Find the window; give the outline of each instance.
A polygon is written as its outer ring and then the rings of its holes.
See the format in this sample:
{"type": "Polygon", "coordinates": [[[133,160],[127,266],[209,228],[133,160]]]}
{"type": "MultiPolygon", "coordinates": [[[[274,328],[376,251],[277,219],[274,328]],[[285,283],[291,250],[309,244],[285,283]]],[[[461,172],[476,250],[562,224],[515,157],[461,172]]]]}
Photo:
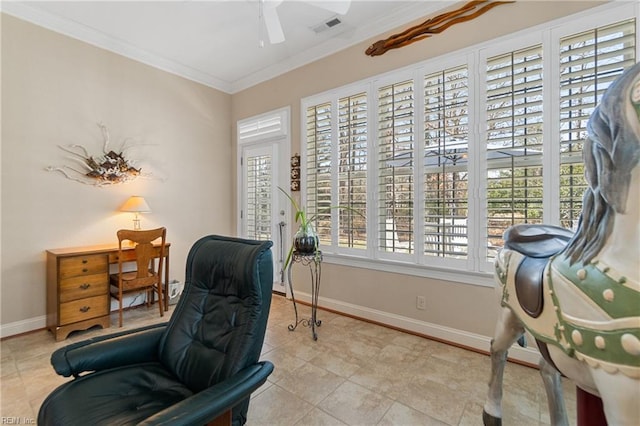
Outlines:
{"type": "Polygon", "coordinates": [[[488,259],[495,258],[496,249],[502,246],[502,234],[510,226],[517,223],[541,223],[543,219],[543,164],[543,90],[542,45],[536,45],[525,49],[489,58],[487,62],[486,85],[486,124],[487,204],[486,202],[488,259]]]}
{"type": "Polygon", "coordinates": [[[239,143],[244,143],[257,141],[275,137],[281,137],[287,134],[288,121],[286,112],[282,110],[275,113],[269,113],[255,118],[244,120],[238,123],[237,133],[239,143]]]}
{"type": "Polygon", "coordinates": [[[623,70],[635,63],[635,19],[629,19],[615,24],[601,27],[569,36],[560,40],[560,58],[559,62],[560,84],[560,143],[561,147],[560,164],[560,225],[569,228],[575,228],[582,206],[582,195],[586,187],[582,162],[582,142],[586,136],[586,124],[592,112],[599,102],[604,92],[623,70]]]}
{"type": "Polygon", "coordinates": [[[379,221],[379,248],[383,251],[401,253],[412,253],[414,249],[414,213],[413,206],[414,190],[413,185],[414,163],[414,94],[413,81],[406,81],[378,88],[378,159],[379,187],[378,213],[379,221]]]}
{"type": "Polygon", "coordinates": [[[519,223],[552,223],[571,228],[580,216],[584,183],[581,151],[588,118],[611,82],[626,68],[636,62],[636,17],[640,7],[625,5],[610,13],[595,12],[588,20],[581,17],[547,28],[525,31],[515,36],[438,58],[398,71],[302,100],[306,118],[302,143],[306,157],[306,207],[318,216],[317,225],[325,258],[352,264],[360,259],[360,265],[377,269],[398,268],[423,276],[462,272],[485,274],[493,272],[491,262],[503,244],[502,235],[509,226],[519,223]],[[368,214],[366,221],[351,209],[368,214]]]}
{"type": "Polygon", "coordinates": [[[339,114],[338,118],[339,126],[338,153],[339,157],[338,182],[338,206],[346,208],[338,210],[338,246],[365,249],[367,237],[366,228],[367,188],[367,153],[368,149],[367,124],[367,97],[365,92],[339,99],[339,114]]]}
{"type": "Polygon", "coordinates": [[[260,240],[267,240],[272,238],[271,194],[272,194],[271,180],[272,174],[272,157],[268,155],[252,156],[247,159],[246,191],[248,200],[246,209],[247,233],[252,238],[260,240]]]}
{"type": "Polygon", "coordinates": [[[331,221],[332,189],[331,185],[332,173],[331,168],[332,164],[332,110],[330,102],[308,108],[306,112],[306,169],[307,173],[306,192],[306,205],[308,217],[316,216],[315,225],[320,244],[331,245],[331,221]]]}
{"type": "Polygon", "coordinates": [[[424,79],[424,172],[422,181],[424,194],[424,255],[457,258],[466,258],[468,250],[467,226],[468,222],[468,173],[469,103],[468,71],[466,65],[426,75],[424,79]]]}

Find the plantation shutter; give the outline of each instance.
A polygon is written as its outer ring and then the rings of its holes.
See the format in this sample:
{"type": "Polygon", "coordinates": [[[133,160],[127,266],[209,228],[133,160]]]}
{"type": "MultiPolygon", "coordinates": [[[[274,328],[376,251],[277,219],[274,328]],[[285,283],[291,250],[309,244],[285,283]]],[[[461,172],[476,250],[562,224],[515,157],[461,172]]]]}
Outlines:
{"type": "Polygon", "coordinates": [[[284,113],[281,112],[276,114],[270,114],[267,116],[245,122],[239,125],[238,130],[238,139],[243,142],[259,140],[271,137],[285,135],[287,131],[287,125],[284,113]]]}
{"type": "Polygon", "coordinates": [[[604,92],[623,71],[635,63],[635,18],[566,37],[560,40],[560,190],[560,214],[561,226],[568,228],[575,228],[582,209],[582,198],[586,185],[582,156],[583,142],[587,135],[586,126],[588,121],[604,92]]]}
{"type": "Polygon", "coordinates": [[[543,89],[542,52],[541,44],[524,49],[493,57],[487,60],[487,139],[486,153],[487,175],[487,217],[488,261],[494,257],[497,249],[503,246],[502,234],[510,226],[516,223],[541,223],[543,211],[542,150],[543,136],[543,89]]]}
{"type": "Polygon", "coordinates": [[[367,94],[365,92],[355,95],[341,98],[338,102],[338,115],[339,129],[338,152],[339,157],[338,174],[338,206],[347,208],[338,210],[338,246],[366,249],[366,222],[367,192],[367,94]]]}
{"type": "Polygon", "coordinates": [[[316,215],[315,226],[320,243],[331,244],[331,160],[332,143],[331,138],[331,103],[325,103],[307,108],[306,116],[306,165],[307,175],[306,198],[306,210],[309,218],[316,215]]]}
{"type": "Polygon", "coordinates": [[[247,229],[247,237],[259,240],[268,240],[272,239],[271,230],[271,198],[272,190],[271,186],[272,178],[272,159],[270,155],[261,155],[247,158],[246,176],[247,188],[247,215],[246,219],[247,229]]]}
{"type": "Polygon", "coordinates": [[[378,208],[379,218],[379,243],[381,251],[401,253],[412,253],[414,240],[413,197],[414,153],[414,82],[410,80],[378,88],[378,126],[379,162],[378,166],[379,180],[379,204],[378,208]]]}
{"type": "Polygon", "coordinates": [[[424,81],[425,118],[424,177],[424,254],[431,256],[465,258],[468,250],[467,229],[468,199],[468,136],[469,132],[468,99],[469,99],[467,66],[426,75],[424,81]]]}

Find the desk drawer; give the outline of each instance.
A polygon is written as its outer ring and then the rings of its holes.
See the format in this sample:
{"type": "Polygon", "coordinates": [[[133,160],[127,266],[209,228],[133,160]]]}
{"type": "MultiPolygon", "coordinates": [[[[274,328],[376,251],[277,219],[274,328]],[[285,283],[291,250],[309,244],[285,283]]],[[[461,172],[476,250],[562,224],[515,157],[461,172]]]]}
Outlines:
{"type": "Polygon", "coordinates": [[[59,272],[59,278],[62,279],[71,277],[91,275],[108,272],[108,257],[105,255],[90,255],[88,256],[65,257],[60,259],[59,272]]]}
{"type": "Polygon", "coordinates": [[[109,306],[109,298],[106,294],[68,302],[60,304],[60,325],[64,325],[101,316],[107,315],[109,306]]]}
{"type": "Polygon", "coordinates": [[[59,296],[59,300],[61,303],[93,296],[108,294],[108,274],[104,273],[99,274],[89,275],[63,279],[60,281],[59,296]]]}
{"type": "MultiPolygon", "coordinates": [[[[122,262],[130,262],[135,261],[136,257],[135,249],[129,249],[123,250],[123,257],[122,262]]],[[[119,259],[119,255],[117,251],[113,253],[109,253],[108,260],[109,264],[117,264],[119,259]]],[[[158,257],[160,254],[160,247],[154,245],[153,249],[153,253],[152,257],[158,257]]],[[[165,257],[168,256],[168,246],[165,250],[165,257]]]]}
{"type": "MultiPolygon", "coordinates": [[[[125,262],[130,262],[135,260],[136,259],[136,255],[135,250],[131,249],[133,250],[127,250],[123,251],[123,257],[122,261],[125,262]]],[[[116,253],[110,253],[109,256],[109,263],[112,264],[117,264],[119,259],[119,255],[118,252],[114,252],[116,253]]]]}

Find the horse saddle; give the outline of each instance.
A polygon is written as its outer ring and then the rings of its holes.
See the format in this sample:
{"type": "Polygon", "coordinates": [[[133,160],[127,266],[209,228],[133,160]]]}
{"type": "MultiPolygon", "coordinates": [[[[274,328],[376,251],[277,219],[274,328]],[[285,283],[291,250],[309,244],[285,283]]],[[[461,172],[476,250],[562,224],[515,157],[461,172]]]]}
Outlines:
{"type": "Polygon", "coordinates": [[[515,287],[518,301],[522,309],[531,317],[536,318],[543,312],[543,273],[550,257],[562,250],[573,236],[571,231],[560,227],[549,225],[520,224],[510,227],[504,234],[505,248],[516,251],[525,257],[518,266],[515,276],[515,287]]]}

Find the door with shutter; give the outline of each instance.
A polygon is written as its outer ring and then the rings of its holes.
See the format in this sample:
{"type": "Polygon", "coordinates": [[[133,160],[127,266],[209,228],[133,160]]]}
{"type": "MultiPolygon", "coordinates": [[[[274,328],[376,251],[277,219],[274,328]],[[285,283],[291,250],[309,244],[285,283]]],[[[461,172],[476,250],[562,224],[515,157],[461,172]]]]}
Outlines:
{"type": "Polygon", "coordinates": [[[274,291],[286,294],[286,290],[283,267],[291,239],[288,223],[289,209],[286,198],[277,187],[285,189],[289,188],[289,147],[290,141],[288,127],[289,108],[238,121],[238,155],[240,162],[238,177],[238,209],[239,213],[238,234],[243,238],[273,241],[272,251],[274,264],[274,291]]]}
{"type": "Polygon", "coordinates": [[[258,240],[271,240],[274,244],[272,248],[274,263],[274,290],[285,294],[284,281],[281,275],[283,244],[284,238],[282,225],[284,221],[279,209],[277,189],[278,176],[277,146],[271,143],[256,145],[244,147],[242,157],[243,195],[241,215],[241,237],[258,240]]]}

